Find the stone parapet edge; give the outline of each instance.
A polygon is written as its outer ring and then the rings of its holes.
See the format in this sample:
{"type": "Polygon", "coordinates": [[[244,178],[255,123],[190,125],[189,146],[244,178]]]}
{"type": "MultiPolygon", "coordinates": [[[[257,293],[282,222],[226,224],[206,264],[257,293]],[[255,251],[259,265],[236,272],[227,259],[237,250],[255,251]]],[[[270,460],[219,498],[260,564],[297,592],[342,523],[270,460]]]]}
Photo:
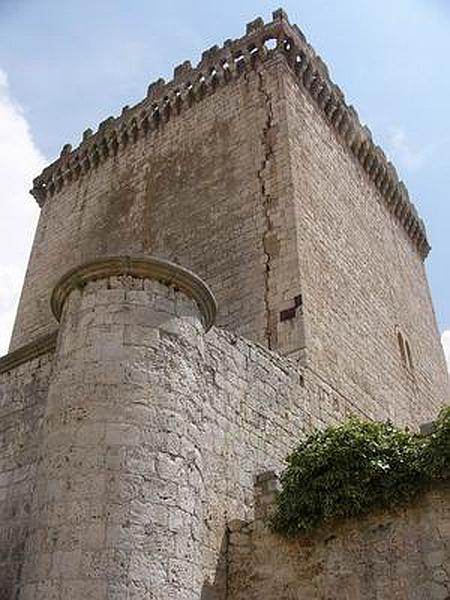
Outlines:
{"type": "Polygon", "coordinates": [[[43,336],[34,341],[19,348],[1,357],[0,358],[0,374],[2,374],[12,370],[22,364],[28,362],[45,354],[54,352],[56,347],[58,329],[53,332],[43,336]]]}
{"type": "Polygon", "coordinates": [[[405,184],[400,181],[395,168],[387,159],[382,149],[373,143],[370,130],[361,124],[356,110],[345,102],[344,93],[331,80],[326,65],[309,44],[298,27],[290,24],[284,10],[273,11],[273,21],[267,24],[259,17],[247,25],[246,35],[236,40],[226,40],[222,48],[215,46],[203,52],[201,60],[194,69],[188,60],[175,68],[173,80],[166,83],[162,78],[150,85],[145,99],[132,108],[125,107],[118,118],[110,117],[102,122],[95,134],[89,129],[85,131],[80,146],[74,150],[67,144],[63,147],[60,157],[34,180],[31,192],[42,208],[48,196],[52,196],[68,184],[79,179],[139,139],[162,126],[166,122],[250,69],[255,69],[257,64],[282,53],[300,85],[304,87],[330,126],[353,155],[380,193],[389,211],[400,222],[422,258],[426,257],[430,249],[424,225],[410,199],[405,184]],[[276,45],[272,50],[266,46],[271,39],[276,45]]]}
{"type": "Polygon", "coordinates": [[[189,270],[167,260],[154,257],[113,256],[99,259],[85,263],[71,270],[62,277],[56,285],[51,296],[51,309],[56,319],[60,321],[65,302],[69,294],[75,289],[83,288],[88,282],[115,276],[128,276],[138,278],[155,280],[182,291],[196,302],[202,316],[204,328],[206,332],[213,326],[217,310],[216,301],[209,287],[199,277],[189,270]]]}

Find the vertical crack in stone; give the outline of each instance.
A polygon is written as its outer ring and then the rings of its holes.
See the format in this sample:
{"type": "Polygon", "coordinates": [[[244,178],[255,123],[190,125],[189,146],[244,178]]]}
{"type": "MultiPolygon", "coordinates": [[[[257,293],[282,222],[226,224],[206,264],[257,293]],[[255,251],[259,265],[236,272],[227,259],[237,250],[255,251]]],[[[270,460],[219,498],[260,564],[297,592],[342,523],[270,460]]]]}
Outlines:
{"type": "Polygon", "coordinates": [[[266,183],[266,170],[273,155],[273,148],[271,138],[271,132],[273,125],[273,109],[271,96],[266,87],[263,74],[260,70],[258,73],[258,89],[263,99],[266,111],[266,116],[263,128],[261,139],[263,150],[263,156],[260,168],[257,173],[258,181],[259,179],[266,225],[266,229],[263,236],[263,250],[266,258],[265,263],[264,288],[264,300],[266,315],[266,336],[268,348],[272,349],[272,332],[270,316],[269,300],[271,263],[271,258],[269,239],[273,226],[270,215],[270,208],[272,200],[270,193],[268,193],[266,183]]]}

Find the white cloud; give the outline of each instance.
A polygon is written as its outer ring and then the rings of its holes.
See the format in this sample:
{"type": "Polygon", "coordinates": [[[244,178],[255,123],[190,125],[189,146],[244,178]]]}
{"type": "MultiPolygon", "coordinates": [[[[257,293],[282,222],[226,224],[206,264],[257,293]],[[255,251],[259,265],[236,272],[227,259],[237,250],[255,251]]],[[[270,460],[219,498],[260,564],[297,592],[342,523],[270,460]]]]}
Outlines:
{"type": "Polygon", "coordinates": [[[11,95],[6,73],[0,69],[0,244],[0,355],[6,353],[30,249],[39,211],[37,205],[28,192],[33,178],[41,171],[46,162],[33,141],[28,123],[21,108],[11,95]]]}
{"type": "Polygon", "coordinates": [[[420,170],[426,163],[432,154],[433,150],[431,147],[419,147],[410,141],[404,131],[400,128],[396,128],[391,131],[389,145],[394,161],[407,170],[412,172],[420,170]]]}
{"type": "Polygon", "coordinates": [[[447,365],[449,373],[450,373],[450,330],[445,330],[443,333],[441,338],[445,356],[446,357],[447,365]]]}

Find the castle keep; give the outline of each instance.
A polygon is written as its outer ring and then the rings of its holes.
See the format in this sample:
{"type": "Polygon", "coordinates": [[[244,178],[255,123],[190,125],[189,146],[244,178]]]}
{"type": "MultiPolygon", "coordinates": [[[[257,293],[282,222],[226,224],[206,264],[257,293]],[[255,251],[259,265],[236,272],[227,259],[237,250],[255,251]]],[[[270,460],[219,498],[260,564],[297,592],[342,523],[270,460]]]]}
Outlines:
{"type": "Polygon", "coordinates": [[[232,520],[253,518],[255,475],[269,469],[279,470],[287,453],[306,431],[356,414],[416,428],[433,417],[449,397],[448,377],[424,268],[429,248],[424,226],[394,168],[327,73],[327,68],[282,10],[276,10],[270,23],[252,21],[243,37],[206,50],[196,68],[188,61],[175,68],[173,80],[151,83],[145,100],[102,122],[95,133],[87,129],[78,149],[65,145],[59,158],[34,180],[32,192],[41,210],[8,355],[0,359],[0,599],[41,600],[228,599],[227,533],[232,520]]]}

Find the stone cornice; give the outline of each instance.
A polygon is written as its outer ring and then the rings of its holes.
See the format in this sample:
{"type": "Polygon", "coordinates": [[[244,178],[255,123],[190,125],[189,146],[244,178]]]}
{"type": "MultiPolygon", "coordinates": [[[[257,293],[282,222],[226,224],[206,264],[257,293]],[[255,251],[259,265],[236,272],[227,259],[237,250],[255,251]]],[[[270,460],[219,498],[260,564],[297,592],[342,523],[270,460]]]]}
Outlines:
{"type": "Polygon", "coordinates": [[[409,197],[406,187],[400,180],[394,167],[387,159],[382,149],[373,142],[370,130],[361,124],[354,108],[347,104],[340,88],[331,81],[326,65],[315,53],[297,26],[290,24],[283,10],[273,12],[273,21],[267,24],[259,17],[247,25],[246,36],[236,40],[226,40],[222,48],[214,46],[202,54],[201,61],[194,69],[188,60],[175,68],[173,81],[167,83],[161,79],[150,85],[145,99],[133,108],[125,107],[118,118],[110,117],[101,123],[96,133],[86,129],[80,146],[73,151],[69,144],[63,147],[60,157],[34,180],[31,192],[42,207],[48,196],[52,196],[64,187],[93,171],[101,164],[160,127],[165,123],[247,71],[277,54],[284,56],[299,85],[304,88],[340,140],[348,149],[377,189],[390,213],[403,227],[422,258],[426,257],[430,249],[424,225],[409,197]]]}
{"type": "Polygon", "coordinates": [[[36,340],[13,351],[0,358],[0,374],[10,371],[22,364],[28,362],[45,354],[54,352],[56,345],[58,331],[55,331],[50,334],[41,337],[36,340]]]}
{"type": "Polygon", "coordinates": [[[70,271],[61,278],[54,289],[51,298],[51,306],[54,316],[60,321],[65,301],[72,290],[84,287],[88,282],[115,276],[128,276],[155,280],[178,289],[195,301],[203,318],[203,322],[206,332],[210,329],[214,323],[217,308],[215,299],[210,289],[199,277],[189,270],[166,260],[154,257],[138,257],[116,256],[96,260],[84,264],[70,271]]]}

